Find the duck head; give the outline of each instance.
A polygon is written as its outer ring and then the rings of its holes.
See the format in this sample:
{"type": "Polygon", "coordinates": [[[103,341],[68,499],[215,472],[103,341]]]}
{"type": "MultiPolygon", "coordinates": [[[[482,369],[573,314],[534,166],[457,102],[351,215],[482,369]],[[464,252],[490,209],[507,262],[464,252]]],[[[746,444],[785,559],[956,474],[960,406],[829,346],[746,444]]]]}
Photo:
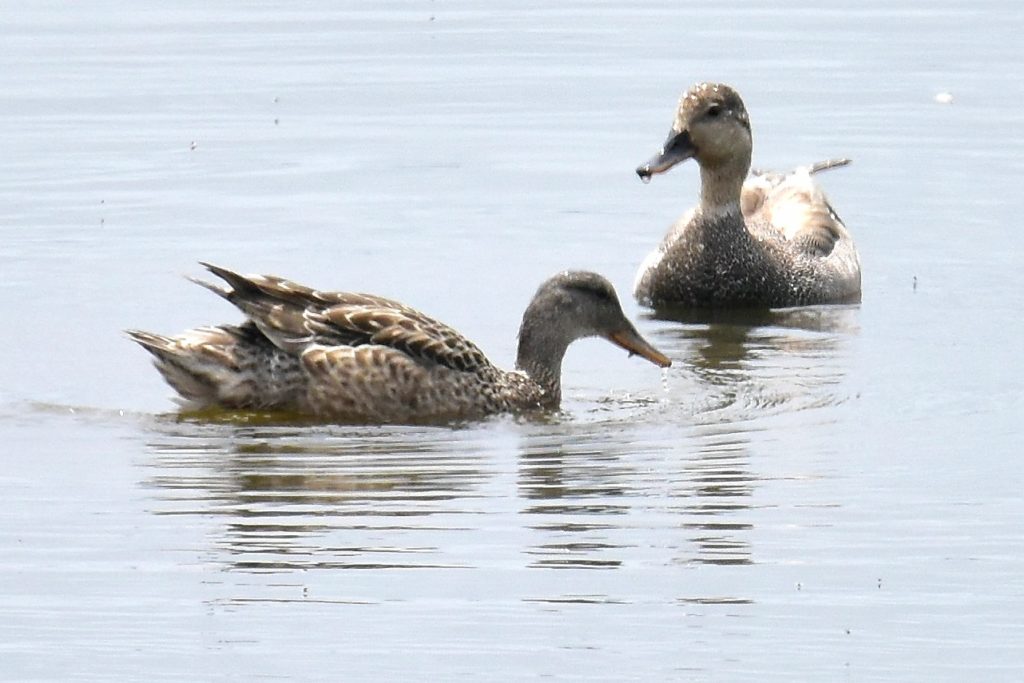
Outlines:
{"type": "Polygon", "coordinates": [[[669,136],[660,151],[635,170],[640,178],[646,182],[654,175],[666,172],[674,166],[690,158],[695,158],[703,169],[714,169],[725,166],[740,165],[744,176],[749,168],[752,143],[751,128],[748,114],[738,93],[728,85],[713,83],[701,83],[692,87],[681,97],[669,136]]]}
{"type": "Polygon", "coordinates": [[[524,314],[519,333],[519,348],[516,366],[544,385],[554,396],[558,396],[561,361],[568,346],[574,341],[586,337],[599,336],[634,355],[638,355],[660,367],[669,367],[672,361],[643,338],[624,314],[613,286],[603,277],[593,272],[581,271],[565,271],[549,279],[540,286],[524,314]]]}

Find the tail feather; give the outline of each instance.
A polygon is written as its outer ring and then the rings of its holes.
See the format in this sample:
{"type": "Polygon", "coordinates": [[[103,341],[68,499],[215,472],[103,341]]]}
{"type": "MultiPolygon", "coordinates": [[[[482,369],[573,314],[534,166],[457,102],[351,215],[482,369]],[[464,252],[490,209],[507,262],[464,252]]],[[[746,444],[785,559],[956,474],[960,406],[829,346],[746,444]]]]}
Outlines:
{"type": "Polygon", "coordinates": [[[183,398],[201,407],[212,406],[256,409],[286,407],[295,401],[304,381],[296,358],[287,356],[274,346],[251,323],[241,326],[206,327],[190,330],[176,337],[167,337],[139,330],[129,330],[125,333],[154,356],[154,365],[172,388],[183,398]]]}
{"type": "Polygon", "coordinates": [[[822,171],[828,170],[845,166],[851,164],[852,160],[848,158],[834,158],[812,164],[808,169],[808,173],[812,175],[822,171]]]}
{"type": "Polygon", "coordinates": [[[222,366],[218,368],[216,363],[211,364],[211,359],[202,354],[190,353],[189,347],[183,338],[171,338],[139,330],[126,330],[127,335],[154,356],[154,365],[172,388],[183,398],[190,402],[203,406],[217,404],[219,396],[219,385],[218,376],[231,369],[222,366]]]}
{"type": "Polygon", "coordinates": [[[274,276],[244,276],[230,270],[205,262],[200,262],[204,267],[225,282],[226,286],[213,284],[200,280],[192,280],[226,299],[248,317],[259,329],[266,339],[286,353],[297,355],[312,339],[311,333],[306,327],[305,312],[310,303],[317,300],[319,294],[313,290],[274,276]]]}
{"type": "Polygon", "coordinates": [[[790,171],[784,172],[779,172],[760,169],[751,169],[751,176],[755,178],[763,178],[773,185],[777,184],[790,177],[797,174],[805,173],[812,175],[825,171],[846,166],[852,163],[851,159],[842,157],[824,160],[807,165],[797,167],[790,171]]]}
{"type": "Polygon", "coordinates": [[[238,326],[229,325],[195,328],[172,338],[140,330],[127,330],[126,334],[153,356],[155,366],[172,388],[185,399],[201,407],[211,406],[248,409],[293,409],[305,400],[306,378],[298,357],[310,337],[309,331],[305,329],[304,304],[318,293],[271,276],[245,276],[209,263],[201,263],[209,272],[223,280],[223,285],[194,278],[189,279],[230,302],[243,312],[249,320],[238,326]]]}
{"type": "Polygon", "coordinates": [[[134,341],[138,343],[146,350],[158,357],[172,345],[172,340],[167,337],[144,331],[135,329],[125,330],[126,335],[134,341]]]}
{"type": "MultiPolygon", "coordinates": [[[[200,261],[200,264],[210,272],[225,281],[231,288],[233,294],[251,296],[257,296],[264,295],[263,290],[258,287],[255,283],[248,278],[240,274],[225,268],[206,262],[200,261]]],[[[226,291],[221,287],[217,286],[213,286],[215,292],[226,291]]],[[[210,284],[199,281],[198,283],[207,288],[211,288],[210,284]]]]}
{"type": "Polygon", "coordinates": [[[223,285],[203,280],[199,278],[190,276],[186,276],[186,279],[206,289],[231,302],[232,298],[233,290],[223,285]]]}

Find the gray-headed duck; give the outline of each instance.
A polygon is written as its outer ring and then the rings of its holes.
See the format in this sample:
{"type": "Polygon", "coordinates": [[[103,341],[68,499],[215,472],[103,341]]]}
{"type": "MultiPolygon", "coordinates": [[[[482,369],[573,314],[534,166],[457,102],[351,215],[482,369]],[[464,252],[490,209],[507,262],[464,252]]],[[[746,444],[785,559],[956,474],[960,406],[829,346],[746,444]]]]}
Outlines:
{"type": "Polygon", "coordinates": [[[562,272],[542,284],[524,313],[520,329],[516,372],[494,367],[476,345],[456,331],[406,305],[374,295],[318,291],[278,277],[240,274],[204,263],[225,285],[196,281],[234,304],[248,317],[244,324],[197,328],[172,338],[140,331],[128,331],[129,336],[154,356],[156,367],[172,387],[193,406],[285,411],[347,422],[426,422],[477,418],[492,414],[558,408],[561,397],[561,362],[568,346],[576,339],[597,335],[664,368],[671,361],[643,339],[625,316],[612,285],[598,274],[579,271],[562,272]]]}

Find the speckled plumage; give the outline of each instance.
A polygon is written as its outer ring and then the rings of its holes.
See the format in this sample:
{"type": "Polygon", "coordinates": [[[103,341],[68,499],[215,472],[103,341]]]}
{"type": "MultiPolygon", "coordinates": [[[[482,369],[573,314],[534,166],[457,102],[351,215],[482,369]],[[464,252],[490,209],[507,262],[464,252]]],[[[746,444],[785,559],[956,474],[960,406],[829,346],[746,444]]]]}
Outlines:
{"type": "Polygon", "coordinates": [[[274,276],[241,275],[220,267],[204,264],[228,286],[196,281],[236,305],[249,318],[243,325],[196,328],[173,338],[132,330],[128,335],[154,355],[156,368],[183,398],[196,407],[218,406],[231,409],[283,410],[351,422],[414,422],[474,418],[492,414],[558,407],[560,400],[560,363],[568,344],[581,336],[600,335],[661,365],[670,361],[646,343],[625,318],[610,283],[594,273],[563,272],[542,285],[523,318],[516,372],[494,367],[476,345],[451,328],[399,302],[368,294],[318,291],[274,276]]]}
{"type": "Polygon", "coordinates": [[[737,92],[722,84],[704,83],[694,86],[681,98],[669,138],[661,152],[636,170],[644,180],[687,159],[696,158],[701,170],[701,193],[699,205],[679,219],[656,250],[647,257],[638,272],[633,292],[640,303],[654,307],[775,307],[860,301],[860,262],[852,238],[812,177],[815,172],[849,163],[843,159],[798,169],[786,174],[755,172],[749,175],[752,141],[748,114],[737,92]]]}

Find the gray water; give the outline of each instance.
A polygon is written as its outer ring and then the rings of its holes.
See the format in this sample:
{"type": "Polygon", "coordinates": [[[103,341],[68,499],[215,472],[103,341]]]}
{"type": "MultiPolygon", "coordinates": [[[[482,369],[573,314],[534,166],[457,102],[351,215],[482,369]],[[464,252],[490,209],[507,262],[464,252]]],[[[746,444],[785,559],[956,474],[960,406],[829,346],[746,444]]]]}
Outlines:
{"type": "Polygon", "coordinates": [[[1020,183],[1024,171],[1024,15],[1016,2],[808,3],[775,10],[761,3],[524,3],[266,2],[244,9],[217,3],[13,3],[0,21],[0,317],[0,678],[23,680],[514,680],[1018,680],[1024,676],[1024,478],[1020,457],[1024,400],[1020,183]],[[504,418],[450,428],[307,426],[178,419],[166,385],[121,330],[133,326],[165,333],[239,318],[229,305],[183,279],[201,258],[248,272],[273,272],[324,288],[370,291],[402,299],[466,332],[500,365],[511,365],[520,313],[541,280],[564,267],[596,269],[612,279],[642,332],[676,361],[665,373],[598,340],[577,343],[566,358],[564,411],[543,422],[504,418]],[[643,186],[631,170],[660,146],[680,90],[705,78],[731,83],[743,93],[755,127],[755,166],[781,169],[839,155],[855,162],[821,179],[858,243],[864,267],[864,303],[689,322],[656,321],[629,301],[634,269],[698,191],[693,164],[643,186]]]}

